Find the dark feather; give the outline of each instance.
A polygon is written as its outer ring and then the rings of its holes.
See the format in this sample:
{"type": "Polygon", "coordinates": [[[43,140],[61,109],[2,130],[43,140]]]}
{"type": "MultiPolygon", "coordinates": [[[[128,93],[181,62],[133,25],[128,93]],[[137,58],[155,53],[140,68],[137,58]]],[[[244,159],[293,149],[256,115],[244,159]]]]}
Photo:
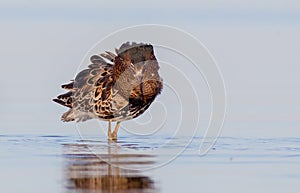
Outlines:
{"type": "Polygon", "coordinates": [[[74,81],[70,82],[72,83],[65,84],[61,86],[62,88],[68,90],[72,90],[74,86],[74,81]]]}

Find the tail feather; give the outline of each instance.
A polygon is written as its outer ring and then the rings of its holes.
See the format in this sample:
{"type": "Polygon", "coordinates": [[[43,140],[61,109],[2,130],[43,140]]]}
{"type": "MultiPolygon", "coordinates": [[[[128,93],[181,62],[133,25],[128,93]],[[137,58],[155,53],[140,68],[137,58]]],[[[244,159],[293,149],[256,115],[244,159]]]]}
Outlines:
{"type": "Polygon", "coordinates": [[[61,86],[62,88],[68,90],[72,90],[74,86],[74,81],[70,82],[72,83],[65,84],[61,86]]]}
{"type": "Polygon", "coordinates": [[[74,113],[72,109],[69,110],[62,115],[61,119],[63,122],[67,122],[74,121],[75,120],[74,115],[74,113]]]}
{"type": "Polygon", "coordinates": [[[64,122],[74,121],[75,120],[73,111],[72,106],[71,92],[67,92],[69,93],[63,94],[58,96],[57,98],[53,99],[53,101],[61,105],[71,108],[71,109],[66,112],[62,115],[61,120],[64,122]]]}
{"type": "Polygon", "coordinates": [[[73,93],[71,91],[64,94],[62,94],[56,97],[59,99],[64,100],[68,100],[70,97],[71,99],[71,97],[73,93]]]}
{"type": "Polygon", "coordinates": [[[70,92],[56,96],[58,97],[52,100],[57,103],[67,107],[72,108],[72,98],[71,98],[73,93],[70,90],[70,92]]]}

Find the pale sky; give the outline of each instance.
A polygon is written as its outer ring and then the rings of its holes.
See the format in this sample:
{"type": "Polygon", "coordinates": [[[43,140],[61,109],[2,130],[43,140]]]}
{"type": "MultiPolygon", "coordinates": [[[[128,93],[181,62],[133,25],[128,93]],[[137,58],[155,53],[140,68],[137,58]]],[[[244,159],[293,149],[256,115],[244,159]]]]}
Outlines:
{"type": "Polygon", "coordinates": [[[0,1],[0,23],[1,29],[0,44],[0,61],[1,65],[0,80],[1,93],[0,98],[0,131],[8,132],[17,131],[31,131],[39,132],[42,127],[48,132],[58,132],[61,127],[73,127],[59,122],[59,115],[66,110],[52,103],[51,98],[62,92],[59,84],[67,82],[74,77],[78,65],[87,51],[98,41],[110,33],[121,28],[139,24],[164,24],[180,28],[192,34],[202,42],[211,52],[218,63],[224,77],[228,98],[228,109],[225,129],[257,129],[275,130],[282,134],[283,128],[290,129],[292,135],[299,134],[297,130],[299,125],[300,105],[299,99],[300,95],[299,57],[300,43],[300,1],[270,1],[195,1],[189,0],[181,2],[168,1],[148,1],[145,5],[144,1],[122,1],[118,2],[106,1],[50,1],[41,3],[40,1],[13,1],[0,1]]]}
{"type": "Polygon", "coordinates": [[[191,23],[199,21],[207,23],[212,22],[226,22],[239,21],[243,23],[248,22],[283,22],[287,23],[294,22],[299,23],[300,17],[300,2],[296,0],[287,0],[243,1],[230,0],[216,1],[198,1],[194,0],[180,1],[170,1],[172,0],[160,1],[155,0],[146,3],[142,1],[133,0],[129,1],[122,1],[116,2],[95,0],[86,2],[69,0],[65,1],[16,1],[1,1],[0,6],[0,17],[3,21],[12,19],[19,20],[59,20],[74,21],[78,22],[83,21],[88,22],[117,20],[122,22],[129,21],[146,22],[158,20],[170,22],[174,21],[179,22],[187,22],[191,23]]]}

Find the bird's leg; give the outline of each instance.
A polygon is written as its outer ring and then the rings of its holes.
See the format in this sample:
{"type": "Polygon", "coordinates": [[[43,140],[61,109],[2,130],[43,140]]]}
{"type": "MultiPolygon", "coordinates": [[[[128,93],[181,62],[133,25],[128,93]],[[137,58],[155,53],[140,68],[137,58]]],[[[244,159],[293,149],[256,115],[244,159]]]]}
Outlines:
{"type": "Polygon", "coordinates": [[[112,139],[115,140],[117,139],[117,133],[120,125],[120,121],[117,121],[116,125],[112,134],[112,139]]]}
{"type": "Polygon", "coordinates": [[[111,140],[112,140],[111,126],[111,121],[107,121],[109,122],[108,125],[108,139],[111,140]]]}

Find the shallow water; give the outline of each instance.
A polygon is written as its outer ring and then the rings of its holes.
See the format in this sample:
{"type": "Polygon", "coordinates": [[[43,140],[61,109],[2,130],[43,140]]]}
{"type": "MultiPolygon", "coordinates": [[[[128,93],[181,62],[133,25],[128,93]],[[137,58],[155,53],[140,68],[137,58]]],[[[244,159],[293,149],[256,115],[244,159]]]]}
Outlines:
{"type": "Polygon", "coordinates": [[[156,138],[144,136],[143,138],[131,136],[127,137],[122,137],[116,142],[109,142],[105,140],[100,140],[93,136],[82,138],[78,136],[5,135],[0,135],[1,147],[1,154],[0,165],[1,170],[0,179],[0,192],[186,192],[230,192],[298,192],[300,188],[300,138],[252,138],[220,137],[210,152],[204,156],[198,156],[199,145],[202,138],[196,136],[190,145],[185,148],[185,143],[189,139],[181,138],[172,139],[168,137],[162,136],[156,138]],[[181,150],[185,151],[179,154],[181,150]]]}

